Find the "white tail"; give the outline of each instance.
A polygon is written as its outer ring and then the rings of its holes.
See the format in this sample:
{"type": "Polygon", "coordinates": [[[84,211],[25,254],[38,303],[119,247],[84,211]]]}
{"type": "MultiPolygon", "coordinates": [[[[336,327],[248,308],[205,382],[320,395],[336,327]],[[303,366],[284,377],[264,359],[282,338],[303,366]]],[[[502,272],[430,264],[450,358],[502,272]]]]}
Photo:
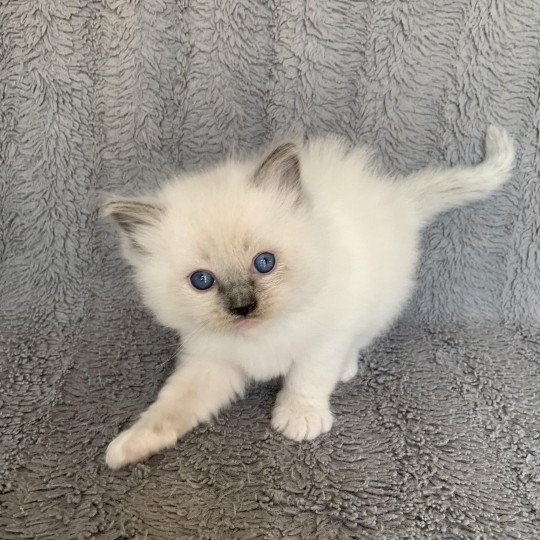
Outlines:
{"type": "Polygon", "coordinates": [[[514,158],[514,150],[513,143],[504,129],[492,125],[487,128],[486,139],[486,155],[483,162],[475,166],[462,166],[446,169],[426,169],[413,174],[402,180],[400,186],[408,197],[413,199],[423,219],[427,221],[442,212],[484,198],[504,183],[509,177],[512,170],[514,158]]]}

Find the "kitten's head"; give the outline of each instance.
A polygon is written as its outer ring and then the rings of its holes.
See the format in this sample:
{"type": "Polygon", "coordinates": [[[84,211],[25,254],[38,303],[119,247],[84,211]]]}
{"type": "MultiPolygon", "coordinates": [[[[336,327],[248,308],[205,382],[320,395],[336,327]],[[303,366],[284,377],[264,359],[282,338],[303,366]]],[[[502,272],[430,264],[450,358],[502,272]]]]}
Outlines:
{"type": "Polygon", "coordinates": [[[116,198],[105,204],[105,212],[110,215],[121,229],[125,256],[134,267],[145,301],[162,323],[180,330],[208,329],[221,332],[244,332],[305,306],[317,285],[319,260],[318,239],[311,222],[311,210],[307,195],[302,185],[299,147],[292,143],[278,145],[259,162],[229,163],[204,173],[183,177],[165,186],[156,196],[126,199],[116,198]]]}

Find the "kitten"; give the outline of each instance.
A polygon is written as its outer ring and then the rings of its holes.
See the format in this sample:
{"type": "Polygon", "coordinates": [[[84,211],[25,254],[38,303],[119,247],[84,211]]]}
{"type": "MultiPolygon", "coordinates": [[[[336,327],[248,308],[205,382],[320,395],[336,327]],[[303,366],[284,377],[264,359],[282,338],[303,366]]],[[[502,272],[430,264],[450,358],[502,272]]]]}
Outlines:
{"type": "Polygon", "coordinates": [[[487,131],[485,160],[477,166],[421,171],[399,180],[378,174],[372,166],[366,148],[351,148],[338,138],[319,139],[302,146],[289,141],[273,148],[260,160],[229,162],[205,172],[178,177],[154,195],[137,198],[115,198],[106,203],[105,211],[120,227],[125,258],[132,264],[143,299],[161,323],[181,332],[183,348],[176,371],[171,375],[158,397],[135,424],[112,441],[107,450],[106,463],[114,469],[146,458],[162,449],[174,445],[177,439],[200,423],[208,420],[242,392],[247,382],[285,376],[272,415],[272,427],[295,441],[317,437],[331,428],[333,419],[328,400],[337,383],[351,379],[357,372],[357,353],[391,325],[412,291],[419,252],[420,230],[438,213],[485,197],[509,178],[515,153],[506,132],[492,125],[487,131]]]}

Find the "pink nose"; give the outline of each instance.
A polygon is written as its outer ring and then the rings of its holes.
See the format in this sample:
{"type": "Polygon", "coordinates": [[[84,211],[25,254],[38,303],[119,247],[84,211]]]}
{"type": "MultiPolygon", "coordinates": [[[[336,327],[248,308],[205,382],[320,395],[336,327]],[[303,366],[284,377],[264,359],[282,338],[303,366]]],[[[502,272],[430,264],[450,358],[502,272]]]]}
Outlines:
{"type": "Polygon", "coordinates": [[[255,301],[248,304],[240,306],[231,307],[230,309],[231,313],[235,314],[236,315],[245,317],[256,309],[257,305],[256,301],[255,301]]]}

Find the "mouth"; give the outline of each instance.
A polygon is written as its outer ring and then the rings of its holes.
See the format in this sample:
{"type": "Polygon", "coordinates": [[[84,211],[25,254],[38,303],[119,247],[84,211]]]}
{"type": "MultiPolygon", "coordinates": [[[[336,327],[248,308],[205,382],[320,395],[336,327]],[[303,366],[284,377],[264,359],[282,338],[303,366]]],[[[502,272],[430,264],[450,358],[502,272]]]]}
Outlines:
{"type": "Polygon", "coordinates": [[[250,330],[259,326],[261,322],[260,319],[256,318],[242,318],[235,323],[235,326],[240,330],[250,330]]]}

